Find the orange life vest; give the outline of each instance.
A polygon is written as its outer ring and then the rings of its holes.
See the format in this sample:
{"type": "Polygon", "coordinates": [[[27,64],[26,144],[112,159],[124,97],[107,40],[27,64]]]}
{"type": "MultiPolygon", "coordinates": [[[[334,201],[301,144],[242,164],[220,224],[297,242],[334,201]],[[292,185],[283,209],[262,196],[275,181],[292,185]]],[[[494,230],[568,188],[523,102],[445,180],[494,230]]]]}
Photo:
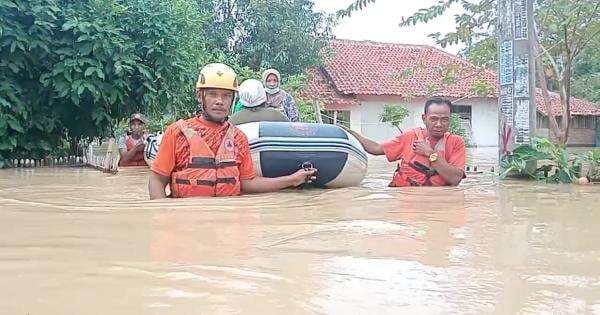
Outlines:
{"type": "Polygon", "coordinates": [[[172,196],[177,198],[199,196],[230,196],[239,195],[241,190],[238,165],[235,156],[234,127],[227,121],[228,127],[225,135],[221,143],[216,155],[215,155],[199,133],[192,128],[188,127],[183,120],[179,120],[176,125],[186,138],[190,148],[189,162],[185,168],[172,174],[170,188],[171,186],[172,196]]]}
{"type": "MultiPolygon", "coordinates": [[[[127,167],[128,166],[147,166],[147,164],[144,159],[144,152],[142,151],[138,151],[132,158],[126,161],[127,160],[120,159],[119,162],[119,166],[127,167]]],[[[128,151],[132,149],[138,145],[139,144],[139,140],[135,140],[130,136],[126,135],[126,148],[128,151]]]]}
{"type": "MultiPolygon", "coordinates": [[[[432,168],[428,157],[420,155],[411,150],[408,156],[403,157],[399,162],[397,170],[395,171],[393,179],[389,186],[392,187],[415,186],[425,186],[440,185],[446,181],[432,168]]],[[[433,149],[440,156],[445,158],[446,146],[446,142],[451,133],[447,132],[442,139],[439,140],[433,149]]],[[[416,140],[428,140],[428,137],[424,137],[422,128],[415,128],[414,132],[416,136],[416,140]]]]}

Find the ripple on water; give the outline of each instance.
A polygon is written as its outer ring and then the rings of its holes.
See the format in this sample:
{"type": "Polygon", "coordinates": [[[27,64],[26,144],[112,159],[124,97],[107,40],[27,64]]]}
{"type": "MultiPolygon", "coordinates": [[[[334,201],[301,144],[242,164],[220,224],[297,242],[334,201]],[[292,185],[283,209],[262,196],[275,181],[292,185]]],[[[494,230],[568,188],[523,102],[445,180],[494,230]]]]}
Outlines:
{"type": "Polygon", "coordinates": [[[0,285],[7,298],[0,300],[0,308],[4,314],[78,313],[89,308],[100,313],[200,313],[215,314],[248,313],[265,314],[346,313],[385,314],[458,313],[462,314],[515,313],[600,313],[600,243],[599,186],[548,185],[514,180],[500,181],[487,169],[495,164],[496,149],[470,150],[468,164],[477,165],[484,173],[469,176],[459,187],[387,188],[395,165],[377,157],[371,160],[368,175],[360,187],[327,190],[311,189],[292,189],[274,193],[227,198],[203,198],[147,200],[147,173],[138,171],[110,175],[87,169],[56,169],[0,170],[0,285]]]}

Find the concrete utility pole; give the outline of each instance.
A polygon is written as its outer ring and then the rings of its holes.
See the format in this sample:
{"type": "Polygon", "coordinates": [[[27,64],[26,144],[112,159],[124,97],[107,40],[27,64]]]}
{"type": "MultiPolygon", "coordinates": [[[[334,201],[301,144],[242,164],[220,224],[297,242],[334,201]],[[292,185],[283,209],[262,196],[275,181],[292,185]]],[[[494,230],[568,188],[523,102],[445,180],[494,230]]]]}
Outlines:
{"type": "Polygon", "coordinates": [[[534,136],[536,127],[535,72],[534,51],[533,47],[535,34],[534,29],[533,0],[498,0],[498,10],[499,84],[500,88],[499,95],[499,162],[506,158],[511,151],[520,145],[529,144],[534,136]]]}

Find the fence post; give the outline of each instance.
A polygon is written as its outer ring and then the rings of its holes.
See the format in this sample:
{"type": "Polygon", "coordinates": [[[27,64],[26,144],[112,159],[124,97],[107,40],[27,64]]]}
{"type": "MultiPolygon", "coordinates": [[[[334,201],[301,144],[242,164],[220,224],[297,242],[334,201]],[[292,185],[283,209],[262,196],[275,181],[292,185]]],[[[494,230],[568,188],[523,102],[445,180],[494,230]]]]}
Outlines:
{"type": "Polygon", "coordinates": [[[313,106],[315,113],[317,123],[321,124],[323,123],[321,114],[321,110],[320,105],[318,100],[313,100],[313,106]]]}

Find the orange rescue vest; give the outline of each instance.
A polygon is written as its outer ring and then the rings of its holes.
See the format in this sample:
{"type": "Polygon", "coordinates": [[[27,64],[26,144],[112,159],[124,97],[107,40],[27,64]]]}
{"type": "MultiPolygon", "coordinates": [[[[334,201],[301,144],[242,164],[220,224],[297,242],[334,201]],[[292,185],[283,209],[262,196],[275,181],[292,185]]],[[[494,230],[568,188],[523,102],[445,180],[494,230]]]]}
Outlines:
{"type": "Polygon", "coordinates": [[[234,127],[227,121],[228,127],[225,135],[216,154],[216,156],[199,133],[192,128],[188,127],[183,120],[179,120],[176,125],[186,138],[190,148],[190,152],[189,161],[185,169],[172,173],[170,188],[171,186],[172,196],[177,198],[199,196],[228,196],[239,195],[241,190],[238,165],[235,156],[234,127]]]}
{"type": "MultiPolygon", "coordinates": [[[[431,168],[431,163],[428,157],[417,154],[412,150],[408,155],[403,157],[399,162],[397,170],[395,171],[393,179],[389,186],[392,187],[415,186],[430,186],[435,185],[432,183],[444,183],[445,181],[435,170],[431,168]]],[[[443,138],[439,140],[433,149],[439,156],[443,156],[445,159],[446,143],[450,133],[446,132],[443,138]]],[[[428,137],[424,137],[422,128],[416,128],[414,131],[416,136],[416,140],[425,140],[429,143],[428,137]]]]}
{"type": "MultiPolygon", "coordinates": [[[[127,167],[128,166],[147,166],[147,164],[144,159],[144,153],[143,151],[139,151],[135,153],[135,154],[131,159],[126,161],[122,159],[119,160],[119,166],[127,167]]],[[[136,140],[131,137],[132,136],[126,135],[126,147],[127,151],[131,150],[139,144],[139,140],[136,140]]]]}

